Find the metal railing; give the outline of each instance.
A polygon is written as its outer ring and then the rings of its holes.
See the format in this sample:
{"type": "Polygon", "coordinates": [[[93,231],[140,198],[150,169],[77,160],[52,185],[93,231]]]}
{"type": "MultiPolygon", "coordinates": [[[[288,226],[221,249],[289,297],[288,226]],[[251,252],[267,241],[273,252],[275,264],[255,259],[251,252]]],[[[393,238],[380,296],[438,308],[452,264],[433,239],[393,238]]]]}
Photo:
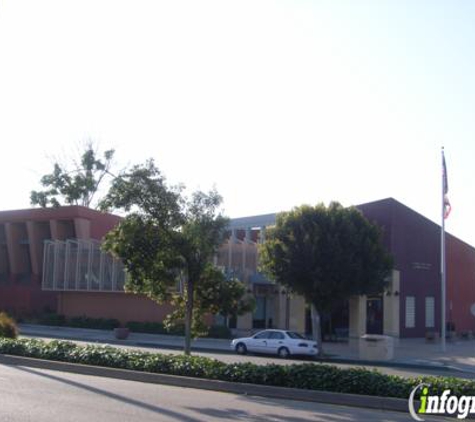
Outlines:
{"type": "Polygon", "coordinates": [[[121,261],[114,258],[109,254],[101,250],[99,241],[92,240],[69,239],[65,241],[54,240],[56,241],[46,240],[44,247],[43,268],[42,289],[53,291],[124,292],[124,286],[126,278],[125,270],[121,261]]]}

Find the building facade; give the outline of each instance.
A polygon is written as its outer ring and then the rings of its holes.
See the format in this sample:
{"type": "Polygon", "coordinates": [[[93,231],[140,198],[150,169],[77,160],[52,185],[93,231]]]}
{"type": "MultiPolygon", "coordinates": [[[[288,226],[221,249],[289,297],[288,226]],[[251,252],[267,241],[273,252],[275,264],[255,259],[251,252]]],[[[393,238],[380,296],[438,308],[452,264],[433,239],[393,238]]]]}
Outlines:
{"type": "MultiPolygon", "coordinates": [[[[160,322],[172,310],[169,305],[159,305],[142,296],[124,293],[125,275],[122,264],[100,250],[100,242],[104,235],[120,222],[120,218],[81,207],[64,207],[53,209],[37,209],[0,212],[0,308],[16,314],[30,314],[48,309],[69,317],[84,316],[99,318],[113,318],[123,321],[160,322]]],[[[387,334],[396,337],[424,337],[428,331],[440,332],[441,325],[440,250],[440,227],[436,224],[392,198],[357,206],[366,218],[381,227],[385,247],[394,256],[394,267],[385,291],[373,297],[353,297],[334,316],[327,316],[324,329],[331,333],[339,331],[354,339],[365,333],[387,334]]],[[[256,297],[256,308],[254,312],[229,321],[229,326],[237,334],[244,334],[264,328],[283,328],[305,333],[310,332],[308,309],[303,299],[259,273],[258,245],[265,240],[266,228],[275,224],[276,213],[235,219],[230,222],[227,239],[219,249],[214,263],[230,277],[236,277],[246,283],[248,292],[256,297]]],[[[457,332],[475,332],[475,318],[470,311],[475,302],[475,248],[446,233],[447,261],[447,314],[448,328],[457,332]]],[[[223,323],[218,316],[215,323],[223,323]]]]}
{"type": "Polygon", "coordinates": [[[73,206],[57,208],[4,211],[0,212],[0,308],[16,314],[24,314],[44,311],[45,309],[56,310],[58,303],[58,293],[42,290],[43,260],[45,242],[53,240],[64,241],[68,239],[100,239],[120,221],[119,217],[108,214],[104,214],[82,207],[73,206]]]}
{"type": "Polygon", "coordinates": [[[259,270],[259,262],[258,245],[264,241],[266,228],[275,224],[276,214],[269,214],[259,216],[234,219],[230,222],[227,241],[221,245],[215,262],[229,277],[235,277],[247,284],[249,293],[254,295],[256,302],[256,310],[252,313],[238,317],[236,321],[232,321],[230,327],[238,334],[246,334],[252,331],[265,328],[277,328],[288,329],[305,333],[305,302],[303,298],[292,294],[285,288],[266,278],[259,270]]]}
{"type": "MultiPolygon", "coordinates": [[[[349,303],[328,319],[336,318],[337,322],[324,329],[332,331],[338,330],[348,333],[350,338],[358,338],[365,333],[384,334],[396,337],[424,337],[428,331],[440,332],[441,326],[440,226],[392,198],[356,206],[366,218],[381,228],[383,244],[394,258],[394,267],[389,278],[387,289],[379,295],[368,297],[362,296],[350,298],[349,303]]],[[[308,311],[302,298],[288,294],[285,288],[276,285],[258,272],[258,258],[257,245],[265,239],[265,228],[275,224],[276,214],[268,215],[235,219],[231,221],[229,239],[220,249],[218,264],[248,283],[256,298],[257,308],[254,314],[238,318],[235,326],[239,331],[254,330],[260,328],[277,327],[310,333],[308,311]]],[[[475,318],[470,311],[475,302],[475,248],[446,232],[447,295],[446,312],[447,329],[460,333],[475,332],[475,318]]]]}
{"type": "MultiPolygon", "coordinates": [[[[441,253],[440,249],[441,231],[440,226],[392,198],[357,206],[367,218],[380,226],[383,231],[383,242],[394,258],[394,267],[390,287],[378,300],[382,303],[383,331],[401,337],[424,337],[428,331],[441,332],[441,253]]],[[[446,232],[446,311],[447,330],[461,333],[470,331],[475,332],[475,317],[471,312],[471,307],[475,302],[475,248],[446,232]]],[[[371,314],[370,300],[366,297],[366,306],[360,302],[350,317],[354,324],[349,331],[356,337],[367,329],[361,321],[368,321],[371,314]]]]}

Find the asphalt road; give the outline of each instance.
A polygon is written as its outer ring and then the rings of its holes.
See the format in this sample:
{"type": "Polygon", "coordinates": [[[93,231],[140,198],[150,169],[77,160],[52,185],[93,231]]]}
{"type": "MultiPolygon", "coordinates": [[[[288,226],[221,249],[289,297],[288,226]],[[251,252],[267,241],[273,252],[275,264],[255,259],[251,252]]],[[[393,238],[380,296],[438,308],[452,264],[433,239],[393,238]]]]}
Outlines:
{"type": "MultiPolygon", "coordinates": [[[[280,400],[158,385],[113,379],[20,367],[0,365],[0,422],[85,422],[176,421],[195,422],[202,421],[299,422],[323,421],[328,422],[347,421],[411,421],[409,414],[388,412],[304,402],[280,400]]],[[[430,419],[425,420],[442,421],[442,418],[430,419]]]]}
{"type": "MultiPolygon", "coordinates": [[[[364,367],[368,369],[374,370],[391,375],[396,375],[408,378],[425,375],[430,376],[447,376],[468,379],[475,379],[475,372],[468,372],[454,371],[435,369],[421,369],[377,366],[363,366],[360,364],[355,365],[351,364],[340,364],[328,362],[328,364],[343,368],[356,367],[364,367]]],[[[308,363],[312,363],[319,364],[310,359],[304,358],[282,359],[271,356],[253,355],[249,354],[244,356],[236,354],[231,354],[211,352],[193,352],[193,355],[202,356],[219,360],[228,363],[250,362],[261,365],[270,364],[278,364],[282,365],[308,363]]],[[[169,354],[182,354],[184,351],[164,348],[152,348],[132,346],[127,344],[121,345],[111,344],[112,347],[119,347],[150,352],[169,354]]],[[[90,344],[90,342],[74,341],[79,344],[90,344]]],[[[43,339],[48,341],[53,339],[43,339]]]]}

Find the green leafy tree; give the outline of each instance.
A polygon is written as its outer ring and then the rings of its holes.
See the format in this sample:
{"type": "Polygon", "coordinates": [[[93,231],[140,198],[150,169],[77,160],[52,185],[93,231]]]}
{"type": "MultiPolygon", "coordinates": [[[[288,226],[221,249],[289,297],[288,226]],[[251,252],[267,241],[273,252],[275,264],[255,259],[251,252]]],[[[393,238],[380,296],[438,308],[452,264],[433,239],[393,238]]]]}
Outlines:
{"type": "Polygon", "coordinates": [[[110,174],[110,170],[114,154],[114,150],[107,150],[101,156],[94,147],[92,143],[88,143],[79,160],[73,160],[70,168],[57,162],[54,163],[52,173],[44,175],[40,180],[41,184],[45,189],[40,191],[31,190],[30,197],[30,201],[32,205],[38,205],[42,207],[57,207],[61,205],[78,205],[90,207],[93,202],[94,198],[106,176],[110,174]]]}
{"type": "Polygon", "coordinates": [[[165,179],[157,168],[152,159],[142,166],[137,165],[124,172],[112,182],[109,192],[101,202],[100,207],[103,211],[114,209],[124,210],[128,214],[106,237],[103,245],[104,249],[112,253],[123,261],[128,274],[126,290],[137,293],[145,294],[155,301],[160,303],[171,299],[171,290],[176,287],[179,270],[183,263],[180,256],[176,252],[179,240],[176,234],[184,221],[180,204],[181,199],[179,187],[168,187],[165,179]]]}
{"type": "Polygon", "coordinates": [[[228,317],[242,315],[253,310],[255,306],[255,301],[252,295],[247,294],[245,284],[236,279],[227,280],[224,274],[218,269],[212,265],[208,265],[199,281],[195,286],[192,302],[190,303],[189,288],[189,284],[183,283],[183,292],[173,294],[170,301],[175,308],[175,310],[165,318],[165,327],[170,330],[180,323],[186,321],[187,315],[192,315],[191,324],[191,336],[199,336],[207,334],[209,328],[205,323],[205,319],[206,315],[215,314],[222,314],[228,322],[228,317]],[[192,303],[192,310],[187,311],[189,304],[192,303]]]}
{"type": "MultiPolygon", "coordinates": [[[[198,288],[195,293],[195,310],[193,314],[192,334],[206,334],[208,328],[203,325],[203,318],[205,314],[220,314],[226,319],[226,326],[229,317],[241,315],[253,311],[255,307],[255,301],[252,295],[248,294],[246,285],[236,278],[228,279],[220,270],[210,264],[205,272],[206,276],[202,278],[198,288]]],[[[172,324],[177,321],[184,319],[186,307],[182,296],[180,296],[182,303],[177,309],[177,314],[168,319],[172,324]]]]}
{"type": "MultiPolygon", "coordinates": [[[[212,265],[212,260],[223,240],[228,220],[220,213],[221,197],[215,190],[208,193],[196,192],[188,199],[183,198],[181,187],[169,187],[153,160],[142,166],[136,166],[113,181],[110,191],[100,206],[104,209],[119,208],[129,213],[119,225],[107,235],[104,248],[122,260],[129,275],[126,285],[128,291],[144,294],[159,303],[170,301],[175,307],[175,311],[170,314],[166,320],[168,326],[185,322],[185,353],[190,354],[191,338],[207,331],[203,319],[205,314],[219,312],[224,293],[230,296],[230,287],[225,285],[226,281],[223,273],[212,265]]],[[[243,312],[248,303],[240,294],[244,291],[231,284],[236,306],[226,308],[236,313],[243,312]]],[[[229,297],[222,303],[228,305],[229,297]]]]}
{"type": "Polygon", "coordinates": [[[311,306],[313,334],[319,345],[322,354],[322,341],[320,315],[324,312],[330,312],[335,302],[349,299],[352,295],[377,294],[382,292],[392,267],[392,259],[381,243],[381,235],[378,227],[370,223],[355,207],[345,208],[338,203],[334,202],[327,207],[322,204],[315,206],[301,206],[277,215],[276,226],[266,231],[266,240],[260,249],[261,264],[265,272],[277,282],[290,288],[295,292],[303,296],[311,306]]]}
{"type": "Polygon", "coordinates": [[[228,280],[223,279],[224,281],[215,287],[216,290],[207,295],[207,299],[212,312],[216,314],[221,314],[224,318],[227,327],[229,318],[248,313],[254,311],[256,304],[254,296],[250,294],[246,285],[236,278],[232,278],[228,280]]]}

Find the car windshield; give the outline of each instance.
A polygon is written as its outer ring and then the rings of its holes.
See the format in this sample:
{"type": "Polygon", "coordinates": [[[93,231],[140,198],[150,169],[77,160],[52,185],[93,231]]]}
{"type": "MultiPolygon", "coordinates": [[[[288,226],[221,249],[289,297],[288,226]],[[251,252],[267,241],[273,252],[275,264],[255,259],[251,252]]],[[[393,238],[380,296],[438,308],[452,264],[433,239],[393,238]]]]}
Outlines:
{"type": "Polygon", "coordinates": [[[305,337],[298,333],[294,332],[286,331],[288,332],[286,332],[289,337],[293,339],[305,339],[305,337]]]}

